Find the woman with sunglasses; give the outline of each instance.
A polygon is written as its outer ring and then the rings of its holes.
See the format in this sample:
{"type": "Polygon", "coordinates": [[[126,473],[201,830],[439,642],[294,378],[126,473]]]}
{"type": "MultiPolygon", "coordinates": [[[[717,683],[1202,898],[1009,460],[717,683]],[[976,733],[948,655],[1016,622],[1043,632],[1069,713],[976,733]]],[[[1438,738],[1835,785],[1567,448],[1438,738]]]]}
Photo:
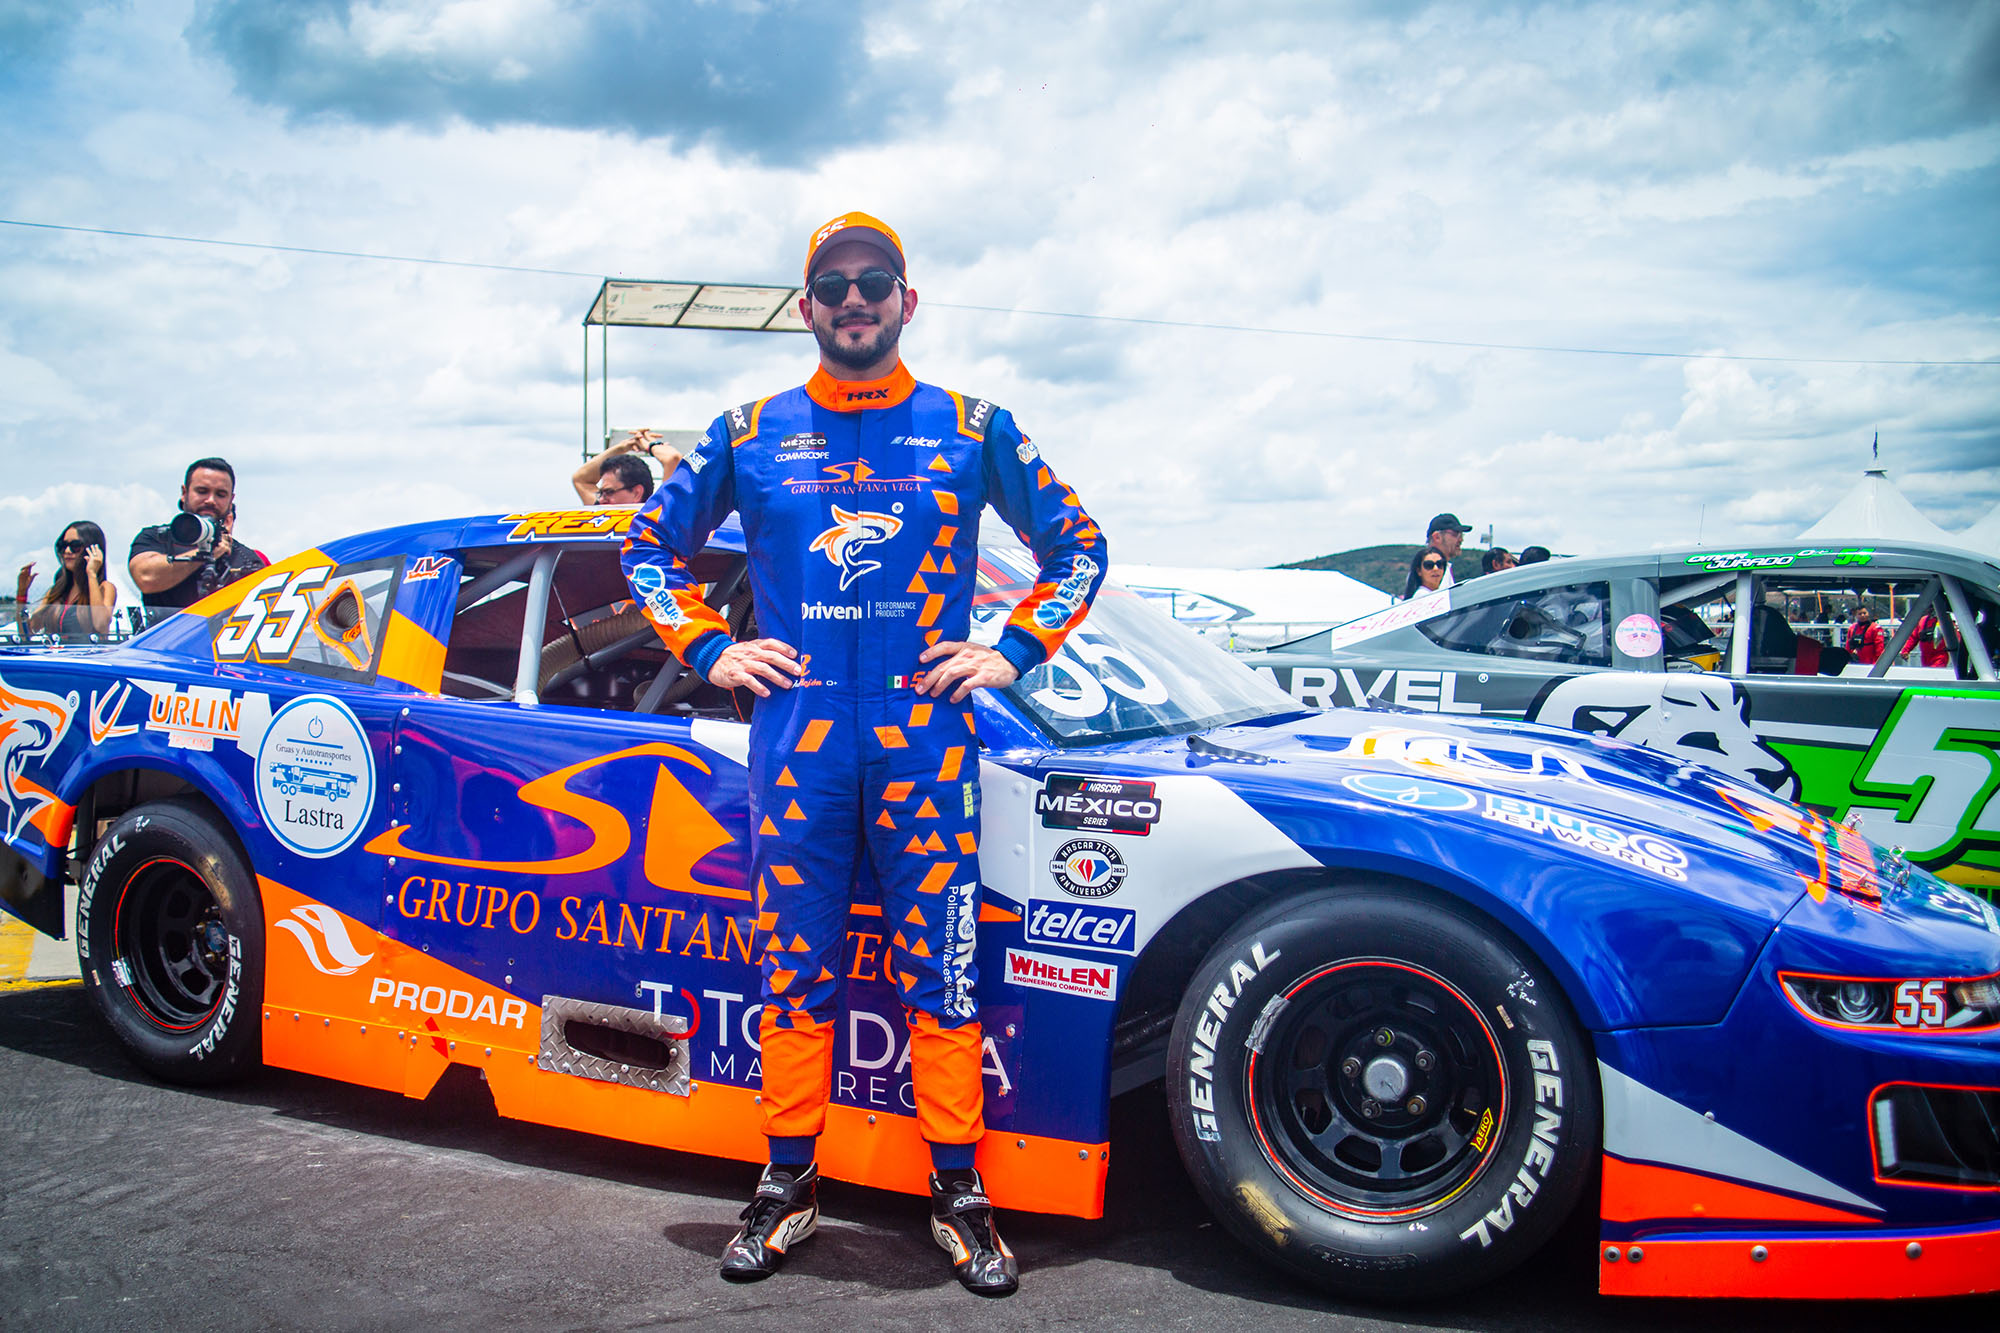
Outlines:
{"type": "Polygon", "coordinates": [[[1441,550],[1434,546],[1427,546],[1419,551],[1412,559],[1401,601],[1440,592],[1448,559],[1441,550]]]}
{"type": "MultiPolygon", "coordinates": [[[[65,642],[80,642],[109,632],[116,604],[117,588],[103,577],[105,535],[99,526],[86,520],[70,523],[53,547],[61,567],[35,609],[23,618],[29,633],[57,634],[65,642]]],[[[25,607],[35,567],[32,561],[19,570],[16,600],[25,607]]]]}

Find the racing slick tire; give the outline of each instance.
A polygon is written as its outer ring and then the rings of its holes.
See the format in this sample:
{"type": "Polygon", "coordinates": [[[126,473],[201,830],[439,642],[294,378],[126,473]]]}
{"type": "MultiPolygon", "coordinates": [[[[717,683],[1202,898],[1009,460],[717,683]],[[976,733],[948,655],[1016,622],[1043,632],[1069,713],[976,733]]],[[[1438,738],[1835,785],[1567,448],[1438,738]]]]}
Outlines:
{"type": "Polygon", "coordinates": [[[80,884],[75,925],[79,964],[85,987],[131,1058],[143,1069],[170,1082],[204,1085],[224,1082],[259,1064],[261,1045],[257,1014],[262,992],[263,917],[256,883],[236,843],[197,802],[176,799],[147,803],[119,817],[96,843],[80,884]]]}
{"type": "Polygon", "coordinates": [[[1379,887],[1356,887],[1285,899],[1252,915],[1215,946],[1197,970],[1177,1014],[1169,1050],[1167,1093],[1175,1142],[1198,1191],[1217,1218],[1250,1248],[1323,1288],[1347,1296],[1387,1301],[1437,1297],[1493,1279],[1534,1252],[1562,1223],[1591,1178],[1600,1141],[1599,1090],[1590,1048],[1548,972],[1519,946],[1443,901],[1379,887]]]}

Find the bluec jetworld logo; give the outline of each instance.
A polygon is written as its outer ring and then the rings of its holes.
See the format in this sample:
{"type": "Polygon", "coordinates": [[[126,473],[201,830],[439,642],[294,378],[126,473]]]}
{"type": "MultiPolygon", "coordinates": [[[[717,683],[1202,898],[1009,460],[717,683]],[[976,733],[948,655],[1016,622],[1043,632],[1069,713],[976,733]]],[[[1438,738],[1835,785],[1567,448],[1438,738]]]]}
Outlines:
{"type": "Polygon", "coordinates": [[[1355,774],[1343,779],[1343,785],[1354,792],[1377,800],[1399,805],[1437,811],[1455,811],[1471,809],[1476,803],[1475,797],[1465,790],[1415,777],[1396,774],[1355,774]]]}
{"type": "Polygon", "coordinates": [[[1074,559],[1071,572],[1055,589],[1049,599],[1036,609],[1034,616],[1036,623],[1047,629],[1060,628],[1082,605],[1087,591],[1099,568],[1095,561],[1084,555],[1078,555],[1074,559]]]}

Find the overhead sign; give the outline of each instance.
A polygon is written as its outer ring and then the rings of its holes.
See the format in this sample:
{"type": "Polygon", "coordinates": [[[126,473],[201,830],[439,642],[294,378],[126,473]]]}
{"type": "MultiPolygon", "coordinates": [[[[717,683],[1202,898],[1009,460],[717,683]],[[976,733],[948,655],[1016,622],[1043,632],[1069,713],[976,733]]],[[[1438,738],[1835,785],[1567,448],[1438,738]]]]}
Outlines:
{"type": "Polygon", "coordinates": [[[798,302],[804,291],[798,287],[606,279],[584,320],[586,325],[667,328],[697,328],[746,331],[805,332],[808,328],[799,315],[798,302]]]}

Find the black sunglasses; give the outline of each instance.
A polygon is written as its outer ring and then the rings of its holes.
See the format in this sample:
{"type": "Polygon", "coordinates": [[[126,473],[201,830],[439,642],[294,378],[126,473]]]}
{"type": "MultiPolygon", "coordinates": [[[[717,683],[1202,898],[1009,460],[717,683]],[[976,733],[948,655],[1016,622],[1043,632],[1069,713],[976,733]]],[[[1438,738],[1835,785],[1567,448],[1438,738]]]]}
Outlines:
{"type": "Polygon", "coordinates": [[[73,539],[71,540],[59,540],[56,544],[56,548],[59,552],[72,551],[86,551],[94,544],[84,539],[73,539]]]}
{"type": "Polygon", "coordinates": [[[1420,569],[1441,569],[1444,567],[1442,562],[1434,560],[1425,560],[1420,563],[1420,569]]]}
{"type": "Polygon", "coordinates": [[[873,303],[885,299],[901,280],[895,274],[880,268],[867,269],[852,279],[836,271],[827,271],[812,279],[808,286],[814,299],[826,306],[835,306],[844,302],[850,285],[857,286],[864,300],[873,303]]]}

